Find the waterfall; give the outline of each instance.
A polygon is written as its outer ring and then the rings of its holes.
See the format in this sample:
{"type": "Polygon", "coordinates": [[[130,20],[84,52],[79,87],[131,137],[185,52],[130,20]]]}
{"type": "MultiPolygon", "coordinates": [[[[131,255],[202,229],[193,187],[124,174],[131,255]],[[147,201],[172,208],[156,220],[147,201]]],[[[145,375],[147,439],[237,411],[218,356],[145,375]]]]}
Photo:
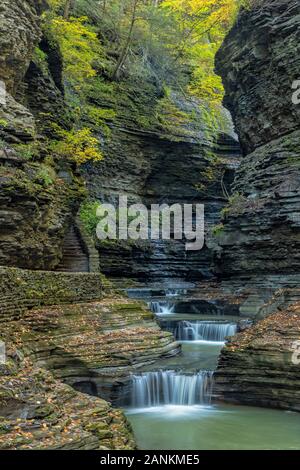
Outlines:
{"type": "Polygon", "coordinates": [[[172,302],[158,301],[153,301],[151,302],[150,303],[150,308],[153,313],[160,314],[165,314],[165,315],[174,313],[175,308],[175,304],[171,303],[172,302]]]}
{"type": "Polygon", "coordinates": [[[232,336],[236,333],[237,329],[236,324],[230,323],[211,322],[199,321],[182,321],[175,329],[175,335],[178,340],[185,341],[195,341],[200,340],[216,342],[224,342],[227,336],[232,336]]]}
{"type": "Polygon", "coordinates": [[[210,404],[212,391],[213,375],[213,371],[201,371],[193,375],[185,375],[175,371],[161,371],[149,372],[133,376],[132,406],[137,408],[142,407],[151,407],[165,405],[181,405],[210,404]]]}
{"type": "Polygon", "coordinates": [[[182,295],[186,295],[187,294],[187,290],[185,289],[180,289],[170,288],[166,290],[166,296],[169,297],[174,297],[182,295]]]}

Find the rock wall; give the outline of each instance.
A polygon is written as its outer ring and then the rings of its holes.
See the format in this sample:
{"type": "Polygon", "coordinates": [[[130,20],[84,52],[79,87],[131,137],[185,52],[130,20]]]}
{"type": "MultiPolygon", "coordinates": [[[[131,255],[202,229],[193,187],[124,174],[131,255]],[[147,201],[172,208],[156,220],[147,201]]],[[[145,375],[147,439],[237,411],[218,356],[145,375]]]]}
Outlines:
{"type": "Polygon", "coordinates": [[[254,326],[237,335],[230,340],[223,350],[215,377],[215,388],[214,392],[220,399],[231,402],[257,406],[288,409],[300,412],[300,370],[298,361],[297,347],[299,351],[300,325],[300,307],[299,302],[284,311],[275,313],[260,321],[254,326]]]}
{"type": "Polygon", "coordinates": [[[131,373],[158,360],[178,353],[180,348],[171,333],[163,332],[144,303],[125,299],[115,292],[104,294],[103,287],[105,283],[100,274],[81,274],[29,271],[12,268],[1,268],[0,275],[1,297],[1,331],[0,338],[6,349],[6,363],[0,365],[0,416],[1,420],[0,449],[105,449],[132,449],[135,445],[128,425],[121,411],[113,408],[102,398],[119,403],[121,386],[123,400],[130,392],[129,385],[131,373]]]}
{"type": "Polygon", "coordinates": [[[224,211],[224,229],[220,239],[222,250],[220,261],[220,271],[224,277],[250,278],[258,275],[277,275],[281,277],[281,284],[288,283],[288,277],[300,272],[300,194],[299,190],[300,176],[300,150],[299,146],[300,126],[300,108],[292,103],[292,82],[297,79],[300,66],[299,43],[299,29],[300,7],[297,1],[280,1],[278,2],[263,2],[249,11],[242,11],[236,24],[227,37],[216,58],[217,71],[222,75],[226,91],[225,105],[231,110],[245,155],[236,174],[231,203],[224,211]]]}
{"type": "MultiPolygon", "coordinates": [[[[20,0],[13,2],[3,0],[0,7],[0,76],[1,94],[0,117],[0,178],[1,182],[0,195],[0,265],[13,266],[34,269],[53,269],[58,265],[62,257],[62,247],[65,234],[78,208],[84,193],[81,180],[74,173],[69,165],[56,165],[51,159],[45,160],[40,132],[40,121],[36,120],[37,112],[49,113],[51,111],[62,120],[64,115],[63,96],[61,91],[56,87],[54,78],[50,74],[46,75],[31,61],[35,47],[39,44],[42,36],[39,24],[39,16],[47,5],[43,0],[30,1],[20,0]]],[[[62,65],[57,61],[57,68],[62,65]]]]}
{"type": "Polygon", "coordinates": [[[39,15],[44,7],[46,7],[46,1],[40,0],[15,0],[13,3],[8,0],[1,1],[0,20],[0,45],[0,80],[4,80],[8,92],[15,96],[19,86],[23,79],[31,60],[33,51],[41,37],[41,31],[39,25],[39,15]]]}
{"type": "Polygon", "coordinates": [[[223,78],[226,91],[225,103],[232,113],[245,155],[236,174],[231,202],[224,212],[224,229],[218,240],[222,249],[219,261],[220,272],[225,280],[221,285],[226,291],[244,292],[246,298],[240,309],[242,315],[263,319],[250,328],[234,337],[222,351],[216,375],[216,392],[221,399],[231,402],[295,410],[300,411],[299,382],[299,365],[292,361],[295,343],[300,337],[299,320],[300,228],[300,117],[299,106],[292,104],[292,82],[297,79],[300,67],[299,34],[300,7],[299,2],[292,1],[259,2],[249,11],[242,11],[236,24],[227,37],[217,56],[217,69],[223,78]]]}
{"type": "MultiPolygon", "coordinates": [[[[105,140],[104,147],[105,159],[98,164],[90,164],[86,166],[84,174],[91,197],[101,201],[116,202],[120,195],[127,195],[129,203],[142,203],[149,207],[153,203],[166,204],[181,203],[205,203],[206,231],[219,222],[221,209],[226,205],[226,199],[222,187],[221,178],[229,193],[235,170],[239,163],[240,152],[239,145],[234,137],[230,118],[224,113],[228,133],[220,135],[216,142],[207,135],[207,128],[197,102],[190,102],[173,91],[172,98],[179,111],[191,117],[185,122],[167,128],[159,125],[159,119],[155,113],[161,97],[157,96],[157,90],[152,88],[131,91],[128,86],[126,100],[123,95],[117,95],[118,107],[113,103],[97,97],[97,105],[105,107],[113,107],[117,114],[112,126],[110,138],[105,140]]],[[[213,252],[208,242],[200,252],[186,252],[183,242],[174,240],[169,243],[156,242],[138,243],[110,242],[98,243],[101,259],[101,268],[106,275],[117,277],[125,275],[136,278],[178,277],[187,278],[208,278],[212,276],[213,252]]],[[[169,116],[170,124],[175,116],[169,116]]]]}

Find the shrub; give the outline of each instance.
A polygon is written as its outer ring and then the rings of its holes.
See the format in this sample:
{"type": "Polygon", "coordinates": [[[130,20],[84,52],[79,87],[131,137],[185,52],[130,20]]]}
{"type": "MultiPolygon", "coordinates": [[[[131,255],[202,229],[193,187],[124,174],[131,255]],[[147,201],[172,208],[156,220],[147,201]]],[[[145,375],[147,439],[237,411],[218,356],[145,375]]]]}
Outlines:
{"type": "Polygon", "coordinates": [[[58,126],[55,126],[56,135],[62,140],[56,140],[50,143],[49,148],[52,151],[59,157],[72,161],[80,165],[88,161],[100,161],[104,158],[99,148],[99,144],[97,139],[93,136],[90,128],[83,128],[78,130],[74,129],[68,131],[63,129],[58,126]]]}
{"type": "Polygon", "coordinates": [[[32,143],[24,144],[17,144],[13,146],[16,151],[18,155],[26,160],[31,160],[35,158],[36,157],[38,157],[40,149],[39,150],[39,145],[36,141],[32,143]]]}
{"type": "Polygon", "coordinates": [[[216,237],[220,236],[224,230],[224,225],[225,224],[221,223],[219,224],[218,224],[212,227],[211,233],[216,237]]]}
{"type": "Polygon", "coordinates": [[[80,219],[82,222],[86,230],[90,235],[94,236],[96,232],[96,228],[99,221],[99,217],[97,215],[97,210],[99,206],[99,202],[98,201],[88,200],[83,203],[80,208],[79,215],[80,219]]]}
{"type": "Polygon", "coordinates": [[[97,60],[101,54],[101,49],[96,34],[89,25],[86,24],[88,18],[85,17],[77,18],[72,17],[68,20],[61,17],[53,17],[49,23],[49,37],[54,36],[60,46],[63,55],[64,63],[64,71],[66,78],[72,82],[76,87],[80,88],[85,85],[86,80],[96,75],[96,71],[93,67],[93,62],[97,60]]]}
{"type": "Polygon", "coordinates": [[[56,176],[55,172],[52,168],[47,166],[47,165],[42,164],[40,169],[37,172],[35,176],[35,180],[40,184],[46,187],[50,186],[54,183],[56,176]]]}

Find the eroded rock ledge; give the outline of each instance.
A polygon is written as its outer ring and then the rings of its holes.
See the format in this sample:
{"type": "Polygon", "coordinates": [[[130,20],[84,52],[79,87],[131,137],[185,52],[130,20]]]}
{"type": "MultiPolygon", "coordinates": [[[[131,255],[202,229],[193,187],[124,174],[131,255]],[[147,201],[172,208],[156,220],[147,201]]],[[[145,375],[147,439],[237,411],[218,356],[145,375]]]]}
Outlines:
{"type": "Polygon", "coordinates": [[[105,292],[101,274],[78,274],[28,271],[10,268],[1,268],[0,284],[1,290],[1,340],[5,343],[7,351],[7,363],[0,368],[0,448],[23,448],[96,449],[101,448],[122,449],[134,447],[133,439],[123,414],[101,398],[117,401],[120,386],[124,387],[124,396],[129,393],[128,382],[132,372],[159,359],[179,352],[179,347],[171,334],[160,329],[152,314],[143,303],[129,300],[114,292],[105,292]]]}
{"type": "Polygon", "coordinates": [[[222,286],[226,290],[244,293],[246,299],[240,309],[240,314],[258,319],[270,314],[251,328],[233,338],[222,352],[216,377],[217,392],[222,399],[233,402],[295,410],[300,411],[299,387],[300,383],[299,365],[292,364],[292,343],[300,339],[299,319],[300,229],[300,173],[299,169],[300,155],[299,137],[300,133],[299,107],[292,104],[292,82],[297,79],[300,67],[299,54],[299,26],[300,4],[294,1],[280,0],[275,2],[260,2],[249,11],[242,11],[235,25],[225,40],[217,55],[217,70],[222,75],[226,92],[225,103],[232,113],[245,155],[236,173],[231,201],[224,213],[224,228],[220,236],[219,267],[222,274],[222,286]]]}
{"type": "Polygon", "coordinates": [[[231,110],[245,156],[236,172],[233,188],[233,195],[223,215],[224,228],[219,238],[221,250],[219,268],[223,278],[240,278],[242,283],[248,277],[248,285],[254,285],[256,276],[265,277],[265,281],[260,283],[262,288],[270,284],[270,279],[277,275],[278,283],[274,281],[273,290],[289,286],[290,277],[300,273],[299,245],[300,223],[300,197],[299,188],[300,178],[299,163],[300,159],[299,136],[300,129],[299,106],[292,104],[292,83],[297,78],[300,65],[298,52],[299,46],[299,32],[298,27],[300,11],[299,2],[286,1],[260,2],[249,11],[242,10],[235,25],[226,38],[216,57],[217,70],[222,76],[226,91],[225,104],[231,110]]]}
{"type": "Polygon", "coordinates": [[[240,333],[231,339],[222,351],[217,371],[215,375],[215,393],[220,399],[230,402],[300,411],[300,364],[296,363],[299,358],[295,352],[300,342],[300,302],[285,310],[277,312],[258,322],[255,326],[240,333]]]}
{"type": "Polygon", "coordinates": [[[34,366],[30,360],[24,359],[18,350],[10,347],[8,353],[10,357],[6,366],[1,366],[0,383],[0,450],[37,450],[50,449],[67,450],[134,449],[135,445],[130,428],[121,411],[114,409],[105,401],[99,398],[80,393],[59,381],[55,380],[51,374],[44,369],[34,366]]]}

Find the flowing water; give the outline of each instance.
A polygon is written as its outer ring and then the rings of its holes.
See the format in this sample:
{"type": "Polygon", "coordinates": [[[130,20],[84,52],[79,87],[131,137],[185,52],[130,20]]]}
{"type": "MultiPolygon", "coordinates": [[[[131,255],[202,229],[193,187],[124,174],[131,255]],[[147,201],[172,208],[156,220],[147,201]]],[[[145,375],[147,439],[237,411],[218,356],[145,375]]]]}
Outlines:
{"type": "Polygon", "coordinates": [[[159,360],[147,370],[132,376],[131,406],[124,410],[132,426],[139,448],[147,450],[194,450],[291,449],[300,449],[300,415],[296,413],[260,408],[214,403],[213,386],[213,372],[216,367],[219,354],[226,338],[236,334],[238,318],[226,316],[226,322],[223,317],[202,315],[176,314],[176,297],[184,295],[182,287],[178,291],[171,286],[169,290],[165,289],[165,299],[149,299],[149,289],[147,295],[137,294],[138,298],[145,297],[157,317],[163,329],[173,332],[174,336],[182,343],[182,352],[179,356],[159,360]],[[166,300],[172,296],[172,301],[166,300]]]}
{"type": "Polygon", "coordinates": [[[200,341],[221,342],[225,342],[225,338],[232,336],[236,333],[237,329],[237,325],[234,323],[223,323],[216,321],[211,322],[207,321],[179,321],[175,328],[170,327],[166,329],[172,332],[177,340],[182,341],[200,341]]]}
{"type": "Polygon", "coordinates": [[[134,375],[133,380],[132,405],[135,407],[152,407],[162,405],[185,405],[189,406],[197,404],[209,404],[211,399],[212,389],[212,381],[213,373],[210,371],[201,371],[197,373],[189,375],[179,373],[175,371],[164,370],[149,372],[139,375],[134,375]]]}
{"type": "Polygon", "coordinates": [[[174,313],[175,308],[175,304],[171,302],[163,301],[153,301],[151,302],[150,302],[149,306],[152,312],[158,315],[168,315],[174,313]]]}

